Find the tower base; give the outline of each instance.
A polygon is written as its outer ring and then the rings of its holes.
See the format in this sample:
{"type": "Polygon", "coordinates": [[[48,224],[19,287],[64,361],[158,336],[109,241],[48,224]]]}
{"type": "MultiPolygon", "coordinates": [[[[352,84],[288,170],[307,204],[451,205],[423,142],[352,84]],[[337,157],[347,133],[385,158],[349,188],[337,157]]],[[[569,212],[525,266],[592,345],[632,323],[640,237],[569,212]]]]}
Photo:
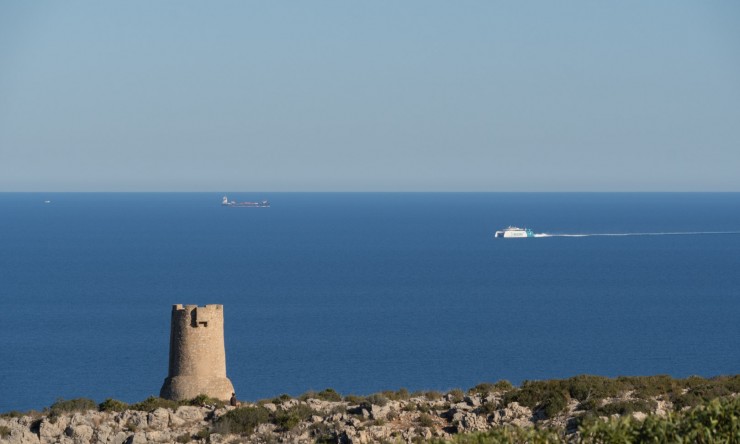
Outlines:
{"type": "Polygon", "coordinates": [[[209,378],[190,376],[176,376],[166,378],[160,392],[160,397],[166,399],[178,401],[191,399],[199,395],[203,394],[213,398],[226,401],[230,399],[234,390],[232,383],[227,377],[217,377],[209,378]]]}

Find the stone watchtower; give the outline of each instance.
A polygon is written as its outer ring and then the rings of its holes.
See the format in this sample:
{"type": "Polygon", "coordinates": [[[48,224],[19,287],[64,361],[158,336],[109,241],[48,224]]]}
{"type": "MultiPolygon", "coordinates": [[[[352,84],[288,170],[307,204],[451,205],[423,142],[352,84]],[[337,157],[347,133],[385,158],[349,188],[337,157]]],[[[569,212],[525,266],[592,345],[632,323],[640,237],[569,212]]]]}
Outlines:
{"type": "Polygon", "coordinates": [[[173,400],[190,399],[202,394],[222,400],[228,400],[234,390],[231,381],[226,377],[223,305],[209,305],[203,306],[178,304],[172,306],[168,377],[165,380],[160,392],[160,397],[173,400]]]}

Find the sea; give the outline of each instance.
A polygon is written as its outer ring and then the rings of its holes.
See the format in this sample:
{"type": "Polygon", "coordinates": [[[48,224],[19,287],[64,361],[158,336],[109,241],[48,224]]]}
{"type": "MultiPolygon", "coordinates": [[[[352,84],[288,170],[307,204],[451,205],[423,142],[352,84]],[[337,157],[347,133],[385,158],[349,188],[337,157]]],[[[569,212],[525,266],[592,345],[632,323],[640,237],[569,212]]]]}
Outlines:
{"type": "Polygon", "coordinates": [[[506,379],[514,383],[587,374],[610,376],[667,374],[679,378],[740,373],[740,193],[269,193],[227,192],[229,200],[270,200],[271,208],[223,208],[220,193],[0,193],[0,412],[45,408],[61,398],[117,399],[133,403],[157,394],[167,374],[170,312],[173,304],[224,304],[227,371],[240,399],[255,400],[331,387],[343,394],[368,394],[384,390],[446,390],[506,379]],[[494,239],[494,232],[512,224],[554,236],[523,239],[494,239]]]}

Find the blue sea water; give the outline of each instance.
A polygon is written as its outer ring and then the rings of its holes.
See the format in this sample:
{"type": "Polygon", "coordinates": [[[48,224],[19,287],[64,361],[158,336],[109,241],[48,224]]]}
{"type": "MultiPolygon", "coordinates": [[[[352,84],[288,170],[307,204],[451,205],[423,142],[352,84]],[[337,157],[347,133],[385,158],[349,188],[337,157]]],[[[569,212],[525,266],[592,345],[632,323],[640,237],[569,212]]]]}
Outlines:
{"type": "Polygon", "coordinates": [[[235,200],[271,199],[270,209],[223,208],[216,193],[1,193],[0,206],[0,412],[46,407],[59,398],[90,397],[99,402],[109,397],[133,402],[158,393],[167,372],[171,304],[224,304],[228,373],[240,398],[251,400],[332,387],[341,392],[360,394],[405,387],[411,390],[467,388],[483,381],[557,378],[586,373],[610,376],[659,374],[708,376],[740,373],[740,234],[603,237],[558,237],[515,240],[492,239],[494,231],[510,224],[525,225],[540,233],[740,232],[740,193],[640,194],[578,193],[231,193],[235,200]]]}

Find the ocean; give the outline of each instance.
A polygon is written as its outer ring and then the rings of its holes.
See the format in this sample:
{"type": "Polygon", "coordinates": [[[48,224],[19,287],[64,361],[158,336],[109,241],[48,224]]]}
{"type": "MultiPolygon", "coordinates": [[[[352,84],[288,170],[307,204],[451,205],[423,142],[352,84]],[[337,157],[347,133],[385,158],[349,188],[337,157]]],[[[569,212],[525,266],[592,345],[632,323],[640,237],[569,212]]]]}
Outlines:
{"type": "Polygon", "coordinates": [[[571,377],[577,374],[707,376],[740,373],[740,193],[226,193],[231,200],[271,200],[271,208],[222,208],[219,193],[0,193],[0,412],[44,408],[60,398],[88,397],[100,402],[109,397],[132,403],[157,394],[167,374],[170,312],[173,304],[224,304],[227,370],[240,399],[252,400],[331,387],[343,394],[367,394],[387,389],[444,390],[504,379],[519,385],[523,380],[571,377]],[[494,232],[509,225],[524,226],[545,234],[725,233],[494,239],[494,232]]]}

